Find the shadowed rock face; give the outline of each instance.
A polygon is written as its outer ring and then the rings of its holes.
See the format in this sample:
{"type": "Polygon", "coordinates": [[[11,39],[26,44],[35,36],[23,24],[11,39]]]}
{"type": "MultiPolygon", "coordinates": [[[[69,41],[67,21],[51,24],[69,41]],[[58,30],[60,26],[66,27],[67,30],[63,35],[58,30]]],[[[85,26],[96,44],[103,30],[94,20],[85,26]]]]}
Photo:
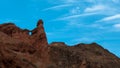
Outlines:
{"type": "Polygon", "coordinates": [[[15,24],[11,23],[0,24],[0,68],[120,68],[120,59],[113,54],[111,53],[107,50],[103,48],[99,45],[95,43],[90,44],[86,44],[82,43],[74,46],[69,46],[64,43],[65,42],[54,42],[50,44],[48,44],[46,36],[43,25],[43,21],[41,20],[39,20],[37,25],[36,28],[31,31],[26,29],[22,29],[16,26],[15,24]],[[31,35],[28,33],[31,32],[31,35]]]}
{"type": "Polygon", "coordinates": [[[89,44],[83,44],[83,43],[73,46],[68,46],[64,43],[58,42],[54,43],[56,42],[52,43],[51,43],[49,47],[50,47],[50,53],[49,51],[50,57],[51,62],[52,60],[53,65],[54,66],[50,68],[120,68],[120,59],[113,54],[111,53],[110,52],[99,45],[95,43],[89,44]]]}

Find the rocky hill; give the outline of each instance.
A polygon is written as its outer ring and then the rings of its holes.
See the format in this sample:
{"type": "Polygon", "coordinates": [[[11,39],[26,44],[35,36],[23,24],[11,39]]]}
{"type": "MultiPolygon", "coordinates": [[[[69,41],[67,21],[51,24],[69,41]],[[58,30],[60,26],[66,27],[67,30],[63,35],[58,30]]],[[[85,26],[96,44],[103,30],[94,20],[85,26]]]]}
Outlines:
{"type": "MultiPolygon", "coordinates": [[[[76,46],[67,46],[65,43],[61,42],[53,42],[55,43],[51,43],[50,46],[50,50],[49,55],[50,53],[50,59],[54,65],[55,67],[56,68],[120,68],[120,59],[113,54],[111,53],[110,52],[99,45],[95,43],[87,44],[83,44],[83,43],[75,45],[76,46]]],[[[52,66],[51,68],[53,68],[52,66]]]]}
{"type": "Polygon", "coordinates": [[[62,42],[54,42],[50,44],[48,44],[46,36],[43,25],[43,21],[41,20],[39,20],[37,25],[36,28],[31,31],[30,30],[26,29],[22,29],[16,26],[15,24],[11,23],[0,24],[0,68],[120,68],[120,59],[116,56],[96,43],[86,44],[83,43],[72,46],[69,46],[62,42]],[[31,36],[29,33],[31,32],[31,36]]]}

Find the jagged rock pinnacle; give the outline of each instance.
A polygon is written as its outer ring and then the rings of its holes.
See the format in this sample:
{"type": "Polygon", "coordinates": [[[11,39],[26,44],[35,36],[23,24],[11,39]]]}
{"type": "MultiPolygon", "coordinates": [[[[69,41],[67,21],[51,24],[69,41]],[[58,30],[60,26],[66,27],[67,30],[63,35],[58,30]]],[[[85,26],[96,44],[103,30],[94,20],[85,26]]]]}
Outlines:
{"type": "Polygon", "coordinates": [[[42,19],[40,19],[37,24],[37,26],[43,25],[43,23],[42,19]]]}

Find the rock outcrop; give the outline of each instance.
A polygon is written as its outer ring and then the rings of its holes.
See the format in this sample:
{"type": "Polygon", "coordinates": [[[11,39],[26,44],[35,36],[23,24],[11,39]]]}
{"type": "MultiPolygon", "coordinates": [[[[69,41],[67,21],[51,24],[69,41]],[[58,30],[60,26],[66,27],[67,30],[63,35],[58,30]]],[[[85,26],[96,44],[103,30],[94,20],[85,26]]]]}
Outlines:
{"type": "Polygon", "coordinates": [[[46,68],[46,63],[47,65],[49,61],[48,60],[48,45],[46,35],[44,31],[43,24],[42,20],[39,20],[36,28],[31,31],[30,31],[26,29],[21,29],[15,25],[11,23],[1,24],[0,27],[0,61],[1,65],[0,63],[0,68],[40,68],[38,67],[46,68]],[[29,32],[32,32],[31,36],[30,34],[29,36],[29,32]]]}
{"type": "Polygon", "coordinates": [[[110,52],[99,45],[95,43],[90,44],[86,44],[82,43],[74,46],[69,46],[67,45],[63,42],[54,42],[50,44],[48,44],[46,36],[43,25],[43,21],[41,20],[39,20],[37,25],[36,28],[31,31],[27,29],[22,29],[16,26],[15,24],[11,23],[0,24],[0,68],[120,68],[120,60],[118,57],[111,53],[110,52]],[[30,32],[31,34],[31,35],[29,34],[30,32]]]}
{"type": "Polygon", "coordinates": [[[68,46],[62,43],[56,43],[58,42],[50,44],[50,52],[49,52],[51,60],[53,64],[53,67],[50,68],[120,68],[120,59],[118,57],[111,53],[110,52],[99,45],[95,43],[89,44],[83,44],[83,43],[73,46],[68,46]]]}

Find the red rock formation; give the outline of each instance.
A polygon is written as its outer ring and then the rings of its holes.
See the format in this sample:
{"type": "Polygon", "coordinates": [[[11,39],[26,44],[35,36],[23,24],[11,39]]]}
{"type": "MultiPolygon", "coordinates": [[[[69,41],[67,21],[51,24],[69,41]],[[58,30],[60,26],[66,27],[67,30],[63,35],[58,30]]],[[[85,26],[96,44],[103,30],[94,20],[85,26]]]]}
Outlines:
{"type": "Polygon", "coordinates": [[[40,48],[42,45],[44,48],[45,45],[49,45],[48,44],[45,32],[43,27],[43,23],[42,20],[39,20],[37,26],[33,31],[32,29],[32,35],[30,37],[32,45],[33,45],[37,48],[40,48]]]}
{"type": "Polygon", "coordinates": [[[39,67],[45,68],[46,64],[48,64],[48,60],[49,58],[48,53],[48,49],[46,48],[48,48],[47,44],[48,46],[46,35],[44,31],[43,24],[42,20],[39,20],[37,26],[34,30],[30,31],[26,29],[21,29],[19,28],[15,25],[11,23],[1,24],[0,27],[0,38],[1,36],[0,41],[1,45],[0,46],[1,50],[0,48],[0,57],[2,60],[1,59],[0,64],[2,61],[2,66],[0,68],[8,68],[9,65],[12,64],[12,63],[9,63],[9,61],[15,63],[15,66],[14,64],[12,65],[14,66],[9,68],[16,68],[18,67],[16,65],[20,65],[22,64],[23,66],[17,68],[35,68],[34,67],[34,66],[39,67]],[[32,32],[32,35],[29,35],[29,32],[32,32]],[[25,61],[20,60],[22,59],[23,57],[25,61]],[[17,56],[15,59],[14,56],[17,56]],[[9,59],[8,60],[8,61],[5,60],[9,59]],[[8,65],[6,65],[7,63],[8,65]],[[9,57],[10,56],[12,57],[9,57]],[[28,64],[28,67],[27,66],[28,64]]]}
{"type": "Polygon", "coordinates": [[[51,44],[48,47],[48,44],[45,32],[43,26],[43,21],[41,20],[39,20],[36,28],[31,31],[30,31],[26,29],[21,29],[15,25],[11,23],[1,24],[0,27],[0,68],[120,68],[120,59],[108,51],[97,44],[96,43],[88,44],[84,44],[84,43],[73,46],[68,46],[63,42],[55,42],[51,44]],[[29,33],[30,32],[33,34],[29,35],[29,33]]]}
{"type": "Polygon", "coordinates": [[[48,56],[49,58],[47,51],[48,53],[48,45],[47,47],[48,44],[46,36],[43,25],[43,21],[41,20],[39,20],[37,26],[33,31],[32,29],[32,35],[30,37],[31,43],[34,47],[35,45],[35,47],[37,50],[36,54],[38,55],[36,56],[43,58],[43,61],[46,61],[44,62],[48,61],[48,56]],[[40,53],[42,54],[39,54],[40,53]]]}
{"type": "Polygon", "coordinates": [[[68,46],[65,44],[60,42],[56,42],[51,44],[50,45],[50,50],[49,54],[50,56],[50,60],[52,64],[51,66],[53,66],[50,68],[120,68],[120,59],[118,57],[111,53],[110,52],[99,45],[95,43],[89,44],[80,44],[73,46],[68,46]]]}
{"type": "Polygon", "coordinates": [[[25,30],[19,28],[15,25],[11,23],[8,23],[0,25],[0,31],[3,32],[9,36],[13,38],[22,42],[24,42],[30,44],[29,37],[29,30],[25,29],[25,30]]]}

